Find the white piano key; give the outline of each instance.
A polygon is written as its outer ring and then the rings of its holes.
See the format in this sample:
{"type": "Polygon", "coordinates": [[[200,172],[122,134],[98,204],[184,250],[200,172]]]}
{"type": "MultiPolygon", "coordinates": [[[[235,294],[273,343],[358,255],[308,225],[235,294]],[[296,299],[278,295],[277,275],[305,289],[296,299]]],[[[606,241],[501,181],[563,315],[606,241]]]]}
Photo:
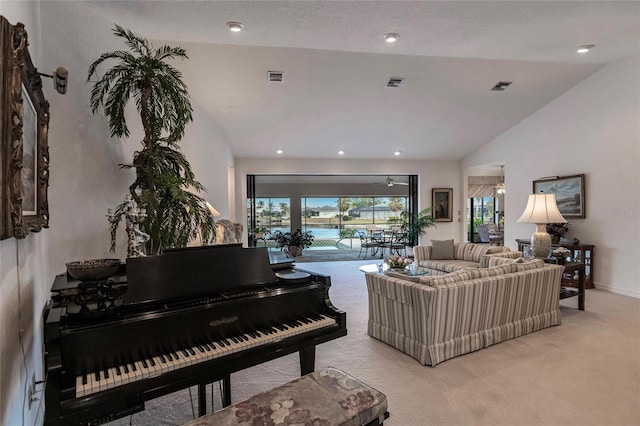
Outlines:
{"type": "Polygon", "coordinates": [[[134,371],[132,370],[132,366],[130,363],[126,363],[127,369],[129,371],[124,371],[124,368],[121,369],[123,376],[123,382],[126,383],[131,383],[135,381],[136,379],[136,375],[134,371]]]}
{"type": "Polygon", "coordinates": [[[84,386],[83,381],[83,375],[81,375],[76,377],[76,398],[78,398],[84,396],[85,394],[84,386]]]}
{"type": "Polygon", "coordinates": [[[166,362],[163,362],[161,358],[158,356],[154,356],[153,359],[156,364],[156,371],[160,374],[162,374],[168,371],[166,364],[166,362]]]}
{"type": "Polygon", "coordinates": [[[115,378],[114,376],[116,373],[114,368],[107,368],[108,376],[106,379],[107,383],[107,389],[109,389],[115,387],[115,378]]]}
{"type": "Polygon", "coordinates": [[[118,374],[118,371],[116,367],[113,367],[109,369],[109,373],[112,378],[113,378],[114,386],[115,387],[121,386],[123,383],[121,374],[118,374]]]}
{"type": "Polygon", "coordinates": [[[142,378],[148,378],[150,375],[150,371],[143,365],[142,361],[136,361],[136,366],[141,373],[142,378]]]}

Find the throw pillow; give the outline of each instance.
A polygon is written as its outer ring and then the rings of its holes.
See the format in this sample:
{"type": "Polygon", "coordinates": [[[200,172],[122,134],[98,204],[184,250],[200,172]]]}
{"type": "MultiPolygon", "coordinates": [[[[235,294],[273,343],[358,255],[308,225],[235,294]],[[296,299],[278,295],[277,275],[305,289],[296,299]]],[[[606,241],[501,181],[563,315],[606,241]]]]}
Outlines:
{"type": "Polygon", "coordinates": [[[454,260],[454,240],[452,239],[450,240],[445,240],[441,241],[437,240],[431,240],[432,248],[431,256],[431,260],[454,260]]]}

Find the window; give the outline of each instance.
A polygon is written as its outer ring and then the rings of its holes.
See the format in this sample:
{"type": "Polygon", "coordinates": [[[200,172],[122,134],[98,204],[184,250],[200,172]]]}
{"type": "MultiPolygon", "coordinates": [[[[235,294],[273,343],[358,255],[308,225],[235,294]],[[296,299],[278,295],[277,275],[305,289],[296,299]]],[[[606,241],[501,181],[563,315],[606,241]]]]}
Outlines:
{"type": "Polygon", "coordinates": [[[266,228],[271,232],[278,230],[285,232],[289,232],[291,228],[290,213],[290,198],[256,198],[256,226],[266,228]]]}

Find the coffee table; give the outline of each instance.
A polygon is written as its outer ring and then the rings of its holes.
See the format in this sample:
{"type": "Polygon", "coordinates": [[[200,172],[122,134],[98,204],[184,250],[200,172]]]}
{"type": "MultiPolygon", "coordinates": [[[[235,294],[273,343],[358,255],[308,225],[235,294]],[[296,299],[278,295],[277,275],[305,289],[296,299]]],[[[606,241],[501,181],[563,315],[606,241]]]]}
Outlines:
{"type": "MultiPolygon", "coordinates": [[[[384,273],[391,270],[386,263],[381,263],[379,264],[368,264],[360,266],[359,270],[366,273],[384,273]]],[[[393,272],[409,276],[422,276],[428,274],[428,269],[413,265],[409,268],[401,271],[394,270],[393,272]]]]}

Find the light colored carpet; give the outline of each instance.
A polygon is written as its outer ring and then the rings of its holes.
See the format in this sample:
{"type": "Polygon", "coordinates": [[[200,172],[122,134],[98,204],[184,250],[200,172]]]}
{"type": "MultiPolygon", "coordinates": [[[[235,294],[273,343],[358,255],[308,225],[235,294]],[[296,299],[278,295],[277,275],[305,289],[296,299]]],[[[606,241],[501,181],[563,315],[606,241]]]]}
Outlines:
{"type": "MultiPolygon", "coordinates": [[[[365,279],[357,267],[369,261],[333,262],[305,264],[300,267],[328,274],[332,277],[331,301],[340,309],[346,311],[348,336],[317,346],[316,368],[334,366],[350,373],[387,395],[391,417],[384,424],[391,426],[457,425],[605,425],[609,426],[640,425],[640,300],[597,290],[588,290],[586,300],[586,311],[577,311],[577,298],[562,300],[562,324],[447,361],[434,367],[427,367],[387,345],[369,337],[366,333],[368,310],[365,279]]],[[[234,403],[298,377],[299,371],[297,353],[236,373],[232,375],[232,399],[234,403]]],[[[147,403],[146,411],[111,423],[115,425],[172,425],[184,423],[192,418],[188,392],[185,390],[147,403]]],[[[217,390],[214,394],[216,409],[221,408],[217,390]]]]}

